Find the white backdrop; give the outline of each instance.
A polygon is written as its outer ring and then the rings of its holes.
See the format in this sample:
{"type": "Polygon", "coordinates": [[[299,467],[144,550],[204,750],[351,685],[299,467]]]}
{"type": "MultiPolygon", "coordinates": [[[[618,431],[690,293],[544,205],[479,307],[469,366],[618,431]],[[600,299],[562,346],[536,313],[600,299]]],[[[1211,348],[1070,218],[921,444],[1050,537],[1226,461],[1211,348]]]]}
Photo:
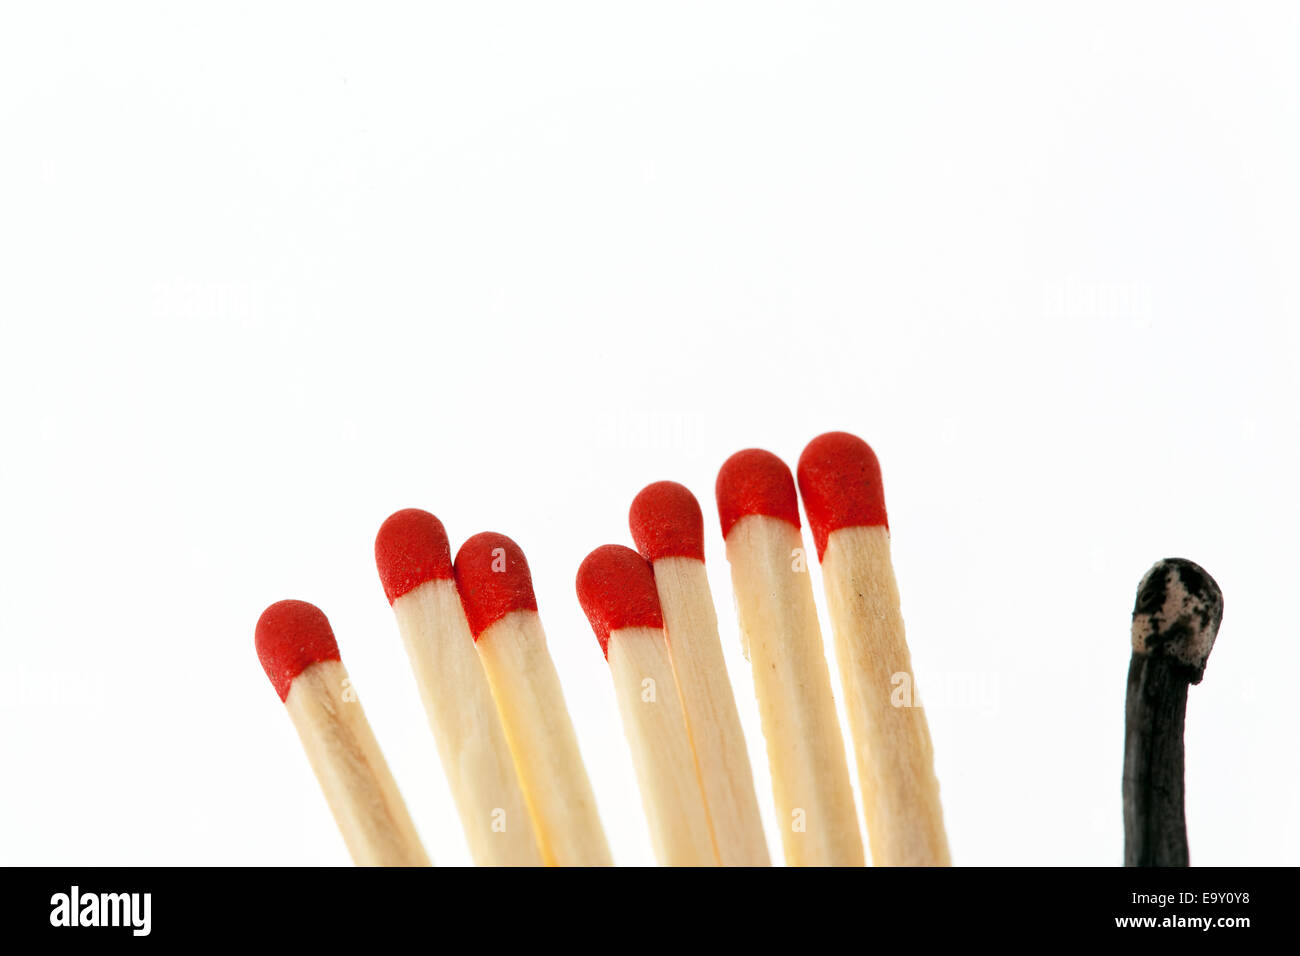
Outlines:
{"type": "Polygon", "coordinates": [[[739,643],[711,487],[728,454],[757,444],[794,463],[805,442],[826,429],[852,430],[873,444],[882,462],[909,641],[930,720],[956,864],[1117,864],[1121,859],[1120,777],[1129,613],[1138,579],[1156,558],[1179,554],[1205,565],[1226,592],[1225,624],[1188,714],[1188,820],[1194,864],[1300,862],[1300,781],[1294,753],[1298,304],[1300,249],[1300,17],[1294,4],[788,4],[215,6],[204,13],[165,5],[6,5],[0,19],[0,624],[4,645],[0,863],[341,864],[348,859],[291,726],[253,653],[253,627],[264,605],[286,596],[315,601],[328,613],[370,719],[436,863],[469,861],[406,661],[372,562],[373,533],[392,510],[416,505],[441,516],[454,542],[487,528],[514,536],[531,561],[543,618],[618,863],[653,861],[607,669],[572,591],[576,566],[596,544],[628,541],[626,507],[648,481],[682,480],[702,499],[715,597],[774,852],[780,854],[753,689],[739,643]]]}

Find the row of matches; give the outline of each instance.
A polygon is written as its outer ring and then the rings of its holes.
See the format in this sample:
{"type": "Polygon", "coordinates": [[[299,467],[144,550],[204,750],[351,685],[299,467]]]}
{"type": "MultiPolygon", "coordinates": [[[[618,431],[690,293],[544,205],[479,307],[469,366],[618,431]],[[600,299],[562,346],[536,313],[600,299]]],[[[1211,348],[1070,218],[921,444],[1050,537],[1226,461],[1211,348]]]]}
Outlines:
{"type": "MultiPolygon", "coordinates": [[[[877,864],[947,865],[949,858],[928,730],[922,709],[892,707],[892,676],[911,671],[889,551],[889,534],[877,458],[865,441],[838,431],[815,438],[799,459],[799,492],[789,468],[774,454],[752,448],[733,455],[720,470],[715,491],[746,655],[752,667],[786,862],[792,865],[863,865],[864,850],[804,549],[798,505],[801,494],[824,575],[873,860],[877,864]]],[[[407,650],[473,858],[480,865],[610,865],[612,860],[555,667],[550,658],[526,559],[512,539],[489,532],[468,538],[453,560],[443,523],[427,511],[400,510],[383,523],[374,545],[378,572],[407,650]]],[[[658,481],[635,496],[628,520],[637,549],[607,544],[590,553],[577,571],[576,592],[608,661],[657,859],[663,865],[768,865],[770,861],[750,764],[726,665],[705,568],[703,516],[694,495],[679,483],[658,481]]],[[[420,866],[429,860],[340,661],[337,644],[324,614],[308,603],[283,600],[264,611],[256,630],[257,653],[294,723],[355,863],[420,866]]]]}
{"type": "MultiPolygon", "coordinates": [[[[947,865],[949,854],[924,711],[890,706],[891,676],[911,671],[891,559],[879,463],[865,441],[836,431],[811,441],[798,462],[799,491],[789,468],[770,452],[754,449],[733,454],[717,475],[716,497],[746,656],[751,663],[786,863],[793,865],[863,865],[864,850],[804,548],[798,505],[800,491],[824,575],[873,861],[879,865],[947,865]]],[[[374,545],[379,575],[406,647],[473,859],[480,865],[610,865],[612,859],[544,632],[526,558],[511,538],[489,532],[469,538],[452,560],[444,525],[428,511],[403,510],[384,521],[374,545]]],[[[657,859],[663,865],[770,865],[751,767],[726,666],[705,568],[703,516],[694,495],[679,483],[658,481],[635,496],[628,519],[637,549],[608,544],[589,553],[577,572],[576,591],[609,665],[657,859]]],[[[292,719],[355,863],[420,866],[429,860],[340,660],[337,644],[324,613],[303,601],[281,601],[265,610],[255,630],[259,658],[292,719]]]]}
{"type": "MultiPolygon", "coordinates": [[[[798,505],[801,496],[823,575],[872,860],[877,865],[948,865],[949,852],[926,717],[920,706],[897,706],[892,694],[899,675],[913,676],[895,579],[879,464],[869,445],[853,435],[833,431],[812,440],[798,460],[798,483],[780,458],[757,448],[738,452],[723,464],[714,489],[745,654],[751,665],[785,860],[789,865],[863,865],[865,856],[805,552],[798,505]]],[[[443,524],[431,513],[409,508],[389,516],[376,535],[375,556],[381,582],[396,617],[473,859],[480,865],[610,866],[611,855],[543,628],[525,555],[508,536],[486,532],[467,539],[453,560],[443,524]]],[[[662,865],[770,865],[751,767],[727,670],[705,567],[703,517],[697,500],[685,486],[665,480],[644,488],[632,502],[628,521],[637,549],[608,544],[591,551],[577,571],[576,592],[610,668],[656,857],[662,865]]],[[[289,713],[355,863],[366,865],[427,865],[429,860],[340,660],[336,639],[322,611],[303,601],[281,601],[265,610],[255,630],[258,656],[289,713]]],[[[1187,684],[1199,681],[1223,608],[1217,586],[1198,566],[1174,558],[1156,565],[1142,582],[1134,614],[1124,778],[1126,863],[1187,864],[1182,799],[1182,720],[1187,684]]]]}

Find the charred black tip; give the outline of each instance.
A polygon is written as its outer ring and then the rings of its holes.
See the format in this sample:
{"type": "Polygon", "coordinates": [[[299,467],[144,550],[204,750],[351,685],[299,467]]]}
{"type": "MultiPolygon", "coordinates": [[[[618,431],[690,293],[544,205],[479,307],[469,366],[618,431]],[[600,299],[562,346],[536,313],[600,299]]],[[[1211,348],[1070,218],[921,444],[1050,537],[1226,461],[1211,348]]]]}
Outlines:
{"type": "Polygon", "coordinates": [[[1200,681],[1222,619],[1223,595],[1215,580],[1202,568],[1190,560],[1179,558],[1166,558],[1153,565],[1139,584],[1132,618],[1132,640],[1134,653],[1169,657],[1186,668],[1189,681],[1196,684],[1200,681]]]}

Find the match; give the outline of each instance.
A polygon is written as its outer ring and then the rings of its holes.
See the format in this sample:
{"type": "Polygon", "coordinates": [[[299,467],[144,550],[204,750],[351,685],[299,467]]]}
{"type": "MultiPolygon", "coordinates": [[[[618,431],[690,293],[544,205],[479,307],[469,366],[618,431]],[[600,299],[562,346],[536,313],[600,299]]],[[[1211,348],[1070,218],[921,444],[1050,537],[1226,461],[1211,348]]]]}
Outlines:
{"type": "Polygon", "coordinates": [[[557,672],[549,652],[538,611],[530,570],[521,548],[502,534],[482,533],[469,538],[460,548],[454,563],[455,578],[470,629],[500,713],[506,735],[532,816],[542,855],[548,866],[612,866],[613,862],[557,672]]]}
{"type": "Polygon", "coordinates": [[[771,861],[765,838],[748,753],[722,651],[717,619],[705,568],[703,518],[697,499],[685,486],[666,480],[649,485],[634,498],[629,515],[630,530],[641,555],[651,564],[673,665],[722,866],[769,866],[771,861]]]}
{"type": "Polygon", "coordinates": [[[265,671],[290,716],[354,863],[361,866],[427,866],[431,864],[340,659],[337,643],[326,616],[315,606],[302,601],[284,600],[267,607],[256,624],[255,639],[256,651],[265,671]]]}
{"type": "Polygon", "coordinates": [[[580,565],[576,582],[577,595],[610,666],[623,724],[633,757],[656,857],[663,866],[710,866],[719,864],[708,812],[672,666],[652,569],[640,555],[625,546],[605,545],[591,552],[580,565]]]}
{"type": "Polygon", "coordinates": [[[1223,597],[1220,588],[1206,571],[1187,559],[1171,558],[1158,561],[1139,582],[1132,620],[1132,653],[1127,682],[1123,792],[1125,866],[1188,867],[1189,854],[1184,805],[1184,729],[1188,686],[1200,683],[1223,616],[1223,597]]]}
{"type": "Polygon", "coordinates": [[[543,865],[529,810],[502,724],[457,591],[447,536],[441,522],[432,513],[408,508],[391,515],[380,528],[375,543],[375,559],[384,591],[391,605],[416,678],[443,767],[473,858],[478,865],[517,866],[543,865]]]}
{"type": "Polygon", "coordinates": [[[772,453],[752,448],[732,455],[723,465],[716,481],[716,497],[742,635],[751,665],[766,744],[786,863],[803,866],[862,866],[865,860],[847,765],[843,738],[837,718],[801,533],[794,480],[787,466],[772,453]]]}
{"type": "Polygon", "coordinates": [[[872,863],[878,866],[948,866],[950,859],[927,719],[918,697],[900,606],[900,598],[890,554],[890,535],[878,460],[866,442],[846,432],[828,432],[811,441],[798,462],[798,485],[821,566],[850,729],[853,739],[872,863]],[[894,706],[893,693],[899,681],[907,681],[909,692],[902,706],[894,706]]]}

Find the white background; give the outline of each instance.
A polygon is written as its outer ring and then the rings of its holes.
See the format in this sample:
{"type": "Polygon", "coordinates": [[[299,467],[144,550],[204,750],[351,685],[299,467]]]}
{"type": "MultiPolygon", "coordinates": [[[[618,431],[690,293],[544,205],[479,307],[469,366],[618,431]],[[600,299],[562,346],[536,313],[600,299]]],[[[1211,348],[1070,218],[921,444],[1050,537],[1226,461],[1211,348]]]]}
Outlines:
{"type": "Polygon", "coordinates": [[[575,569],[594,545],[627,540],[626,506],[644,483],[668,477],[690,485],[705,506],[711,576],[773,850],[780,854],[752,685],[739,645],[711,486],[726,455],[755,444],[793,461],[812,436],[837,427],[866,437],[882,461],[909,640],[929,714],[955,863],[1116,865],[1121,859],[1120,771],[1129,616],[1137,580],[1156,558],[1181,554],[1204,564],[1226,592],[1224,628],[1188,711],[1188,820],[1194,864],[1297,863],[1300,854],[1300,782],[1295,759],[1298,301],[1300,250],[1300,17],[1294,4],[613,5],[403,6],[5,6],[0,19],[0,675],[0,863],[343,864],[347,856],[290,724],[253,653],[253,626],[264,605],[287,596],[315,601],[328,613],[368,714],[435,861],[469,861],[406,661],[372,563],[373,534],[391,510],[417,505],[441,516],[454,542],[487,528],[514,536],[531,559],[542,615],[618,863],[653,861],[606,665],[572,592],[575,569]]]}

